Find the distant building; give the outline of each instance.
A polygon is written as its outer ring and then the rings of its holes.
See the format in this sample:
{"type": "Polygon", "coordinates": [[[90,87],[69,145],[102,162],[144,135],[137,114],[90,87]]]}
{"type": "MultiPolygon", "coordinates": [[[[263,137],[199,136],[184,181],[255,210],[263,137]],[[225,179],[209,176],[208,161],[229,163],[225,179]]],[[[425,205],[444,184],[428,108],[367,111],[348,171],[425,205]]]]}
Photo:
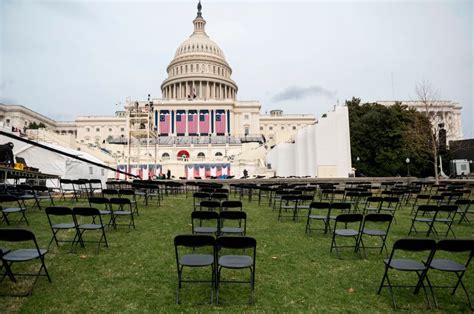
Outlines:
{"type": "MultiPolygon", "coordinates": [[[[428,109],[428,115],[433,126],[436,128],[441,124],[443,124],[447,135],[447,142],[463,139],[461,120],[461,113],[462,107],[459,103],[445,100],[435,101],[429,104],[428,109]]],[[[426,106],[420,101],[398,101],[403,105],[413,108],[420,112],[426,112],[426,106]]],[[[377,101],[378,104],[389,106],[394,105],[397,101],[377,101]]]]}

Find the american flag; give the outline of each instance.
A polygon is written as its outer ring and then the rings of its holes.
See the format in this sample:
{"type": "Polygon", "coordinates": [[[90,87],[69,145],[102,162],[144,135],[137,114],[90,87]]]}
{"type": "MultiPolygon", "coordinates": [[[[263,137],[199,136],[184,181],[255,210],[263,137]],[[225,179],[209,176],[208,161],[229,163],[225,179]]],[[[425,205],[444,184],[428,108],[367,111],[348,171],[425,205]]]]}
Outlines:
{"type": "Polygon", "coordinates": [[[226,121],[225,120],[226,116],[224,111],[218,112],[220,111],[216,112],[216,133],[219,134],[225,134],[226,121]]]}
{"type": "Polygon", "coordinates": [[[201,111],[199,115],[199,130],[201,135],[207,135],[209,132],[209,114],[207,110],[203,110],[205,111],[201,111]]]}
{"type": "Polygon", "coordinates": [[[197,134],[198,132],[198,116],[196,111],[190,111],[188,114],[188,134],[197,134]]]}
{"type": "Polygon", "coordinates": [[[182,134],[183,136],[186,132],[186,113],[183,111],[177,111],[176,118],[176,129],[177,134],[182,134]]]}
{"type": "Polygon", "coordinates": [[[160,134],[169,134],[170,132],[170,116],[168,111],[167,110],[165,111],[161,111],[160,113],[160,117],[159,128],[160,134]]]}

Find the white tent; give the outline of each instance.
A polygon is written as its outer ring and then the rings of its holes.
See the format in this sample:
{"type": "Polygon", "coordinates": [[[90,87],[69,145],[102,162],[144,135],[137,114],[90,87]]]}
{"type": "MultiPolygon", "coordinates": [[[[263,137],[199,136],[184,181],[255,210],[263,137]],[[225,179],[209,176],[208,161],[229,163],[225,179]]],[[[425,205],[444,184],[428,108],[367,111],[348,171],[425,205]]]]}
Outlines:
{"type": "MultiPolygon", "coordinates": [[[[100,179],[104,185],[108,175],[108,170],[82,161],[57,153],[20,141],[9,138],[4,136],[0,136],[0,144],[11,142],[14,144],[14,156],[24,158],[28,167],[38,168],[40,172],[44,173],[57,175],[62,178],[71,179],[77,179],[81,178],[88,179],[100,179]]],[[[96,163],[103,164],[102,161],[86,153],[57,145],[43,142],[38,143],[69,154],[77,156],[96,163]]],[[[51,187],[58,186],[57,180],[48,180],[47,185],[51,187]]]]}

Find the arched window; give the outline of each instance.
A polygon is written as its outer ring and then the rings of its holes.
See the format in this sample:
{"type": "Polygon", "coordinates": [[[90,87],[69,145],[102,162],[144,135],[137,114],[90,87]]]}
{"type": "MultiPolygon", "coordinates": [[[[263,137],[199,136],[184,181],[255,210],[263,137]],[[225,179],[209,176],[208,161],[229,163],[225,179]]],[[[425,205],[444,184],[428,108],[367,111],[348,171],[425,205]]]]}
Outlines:
{"type": "Polygon", "coordinates": [[[165,152],[165,153],[162,154],[162,160],[169,160],[170,159],[170,155],[169,154],[165,152]]]}
{"type": "Polygon", "coordinates": [[[205,154],[202,152],[200,152],[197,154],[197,158],[200,160],[204,160],[205,158],[205,154]]]}
{"type": "Polygon", "coordinates": [[[215,155],[216,157],[220,157],[224,155],[220,152],[216,152],[215,155]]]}

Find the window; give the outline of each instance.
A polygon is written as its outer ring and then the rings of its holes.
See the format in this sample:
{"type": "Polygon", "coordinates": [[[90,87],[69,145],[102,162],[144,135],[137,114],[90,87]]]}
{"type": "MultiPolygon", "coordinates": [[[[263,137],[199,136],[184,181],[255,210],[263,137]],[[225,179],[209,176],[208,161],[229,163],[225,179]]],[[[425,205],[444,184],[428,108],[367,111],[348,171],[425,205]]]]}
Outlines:
{"type": "Polygon", "coordinates": [[[250,131],[249,133],[249,127],[245,127],[244,133],[246,136],[249,135],[250,131]]]}
{"type": "Polygon", "coordinates": [[[90,132],[90,128],[86,128],[86,132],[90,132]]]}
{"type": "Polygon", "coordinates": [[[169,160],[170,159],[170,155],[169,154],[165,152],[165,153],[162,154],[162,160],[169,160]]]}
{"type": "Polygon", "coordinates": [[[296,130],[296,126],[293,126],[292,129],[295,130],[296,130]]]}
{"type": "Polygon", "coordinates": [[[262,131],[265,129],[263,128],[265,127],[261,126],[260,129],[262,131]]]}
{"type": "Polygon", "coordinates": [[[273,130],[273,127],[271,126],[269,126],[269,130],[273,130]]]}
{"type": "Polygon", "coordinates": [[[108,131],[111,132],[112,132],[112,128],[109,128],[108,131]]]}
{"type": "Polygon", "coordinates": [[[283,126],[281,126],[281,130],[284,130],[286,128],[283,126]]]}
{"type": "Polygon", "coordinates": [[[220,152],[216,152],[215,155],[216,157],[220,157],[224,155],[220,152]]]}
{"type": "Polygon", "coordinates": [[[200,152],[197,154],[197,158],[200,160],[204,160],[205,158],[205,154],[202,152],[200,152]]]}
{"type": "Polygon", "coordinates": [[[96,128],[96,132],[100,132],[100,128],[96,128]]]}
{"type": "Polygon", "coordinates": [[[123,132],[126,130],[123,128],[121,128],[120,131],[123,132]]]}
{"type": "Polygon", "coordinates": [[[249,120],[249,115],[247,114],[245,114],[244,117],[245,120],[249,120]]]}

